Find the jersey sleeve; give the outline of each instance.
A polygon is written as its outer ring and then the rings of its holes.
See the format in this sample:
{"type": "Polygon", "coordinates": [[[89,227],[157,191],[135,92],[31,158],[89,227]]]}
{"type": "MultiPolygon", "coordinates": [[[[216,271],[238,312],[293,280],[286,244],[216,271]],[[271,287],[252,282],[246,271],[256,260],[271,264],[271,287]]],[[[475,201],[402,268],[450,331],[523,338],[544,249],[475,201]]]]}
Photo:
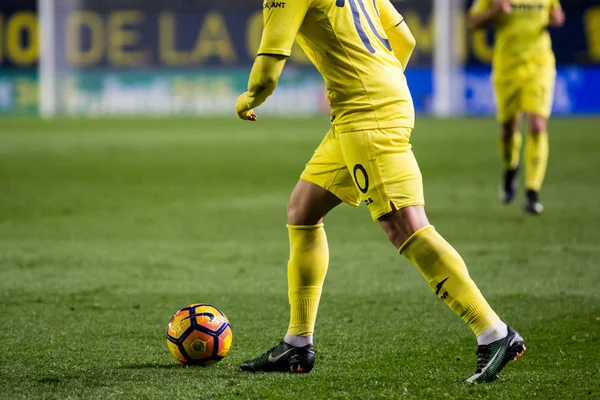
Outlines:
{"type": "Polygon", "coordinates": [[[488,10],[492,4],[491,5],[491,0],[475,0],[469,10],[469,14],[476,14],[488,10]]]}
{"type": "Polygon", "coordinates": [[[311,0],[288,0],[283,2],[268,0],[264,0],[263,7],[264,28],[258,54],[269,54],[286,56],[290,56],[292,47],[297,34],[309,8],[311,0]]]}
{"type": "Polygon", "coordinates": [[[560,3],[560,0],[551,0],[550,6],[550,10],[552,10],[556,8],[560,10],[562,10],[562,7],[560,3]]]}
{"type": "Polygon", "coordinates": [[[383,27],[386,31],[398,25],[404,21],[404,19],[400,13],[396,9],[389,0],[376,0],[381,22],[383,27]]]}

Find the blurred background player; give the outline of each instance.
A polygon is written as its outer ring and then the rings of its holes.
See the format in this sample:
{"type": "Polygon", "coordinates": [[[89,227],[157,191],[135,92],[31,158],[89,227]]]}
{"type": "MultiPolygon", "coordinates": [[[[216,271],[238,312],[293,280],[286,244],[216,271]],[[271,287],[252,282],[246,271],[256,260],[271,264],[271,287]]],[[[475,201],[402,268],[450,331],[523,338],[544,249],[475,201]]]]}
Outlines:
{"type": "Polygon", "coordinates": [[[306,167],[292,193],[288,208],[288,226],[290,242],[290,259],[288,265],[290,321],[287,333],[280,343],[257,358],[243,362],[241,368],[248,371],[271,371],[310,372],[314,364],[313,332],[329,258],[328,245],[323,224],[324,216],[343,201],[355,207],[365,201],[374,221],[378,221],[397,250],[417,266],[436,295],[464,320],[475,333],[479,347],[476,373],[466,382],[484,382],[493,380],[509,361],[518,358],[525,350],[522,337],[503,322],[491,308],[469,275],[465,263],[458,253],[430,224],[425,213],[421,174],[409,142],[414,123],[414,107],[403,72],[415,47],[415,41],[403,18],[388,0],[299,0],[287,2],[264,1],[264,29],[260,48],[249,79],[248,91],[239,96],[236,105],[237,114],[242,120],[257,121],[253,109],[261,104],[273,93],[296,38],[325,80],[332,109],[332,126],[306,167]]]}
{"type": "Polygon", "coordinates": [[[519,131],[521,113],[527,114],[528,134],[524,153],[526,198],[524,208],[526,212],[533,214],[543,213],[543,207],[538,198],[546,172],[549,149],[547,130],[547,121],[551,113],[556,74],[555,59],[547,26],[559,27],[564,24],[565,16],[558,0],[476,0],[470,10],[470,29],[478,29],[491,23],[495,31],[495,45],[493,63],[493,79],[497,102],[497,117],[501,127],[501,150],[504,163],[504,175],[500,190],[501,201],[508,204],[513,201],[516,193],[517,175],[520,165],[520,156],[522,137],[519,131]]]}

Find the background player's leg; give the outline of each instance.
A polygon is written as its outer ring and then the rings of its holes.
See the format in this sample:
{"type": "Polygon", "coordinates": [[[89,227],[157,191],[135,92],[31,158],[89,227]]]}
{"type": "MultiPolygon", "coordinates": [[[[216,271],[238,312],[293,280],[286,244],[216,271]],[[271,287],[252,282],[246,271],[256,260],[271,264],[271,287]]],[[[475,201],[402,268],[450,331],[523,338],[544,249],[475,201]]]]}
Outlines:
{"type": "Polygon", "coordinates": [[[508,204],[513,201],[516,193],[517,179],[517,174],[520,162],[520,155],[522,143],[522,137],[520,132],[518,131],[520,119],[516,114],[513,118],[501,124],[500,146],[502,159],[504,164],[503,181],[501,188],[501,201],[508,204]]]}
{"type": "Polygon", "coordinates": [[[525,170],[526,194],[525,211],[535,214],[539,214],[543,211],[543,207],[539,200],[539,195],[546,172],[549,151],[549,147],[547,131],[547,121],[545,117],[535,114],[528,114],[528,130],[529,132],[525,148],[525,170]]]}
{"type": "Polygon", "coordinates": [[[379,219],[380,224],[400,253],[416,265],[427,280],[431,289],[454,311],[469,325],[478,339],[478,343],[484,345],[503,338],[507,335],[507,327],[490,307],[469,275],[465,263],[458,253],[429,223],[423,206],[410,206],[392,212],[379,219]]]}
{"type": "Polygon", "coordinates": [[[518,131],[520,123],[521,98],[523,93],[523,89],[522,84],[511,79],[500,79],[494,81],[494,86],[497,108],[497,118],[500,123],[501,132],[500,139],[500,147],[503,164],[503,173],[502,182],[500,188],[500,200],[504,203],[509,203],[513,201],[516,193],[517,177],[522,140],[521,134],[518,131]]]}
{"type": "Polygon", "coordinates": [[[329,259],[328,246],[324,228],[322,223],[325,216],[329,211],[341,203],[340,199],[325,189],[313,183],[300,179],[293,191],[288,206],[288,225],[290,244],[290,258],[288,264],[288,278],[290,313],[290,322],[284,341],[294,346],[301,347],[312,343],[312,337],[323,284],[327,272],[329,259]]]}

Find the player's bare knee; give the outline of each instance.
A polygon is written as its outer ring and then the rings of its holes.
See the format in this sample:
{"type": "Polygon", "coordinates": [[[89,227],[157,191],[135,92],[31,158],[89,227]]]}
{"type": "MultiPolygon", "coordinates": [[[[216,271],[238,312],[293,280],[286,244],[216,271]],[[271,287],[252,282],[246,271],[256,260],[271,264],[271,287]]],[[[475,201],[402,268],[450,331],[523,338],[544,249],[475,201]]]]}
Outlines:
{"type": "Polygon", "coordinates": [[[509,141],[512,139],[513,135],[515,135],[518,130],[518,119],[514,118],[501,124],[501,131],[502,139],[505,141],[509,141]]]}
{"type": "Polygon", "coordinates": [[[405,223],[396,224],[391,224],[384,228],[390,242],[394,245],[397,250],[415,233],[419,230],[417,228],[405,223]]]}
{"type": "Polygon", "coordinates": [[[412,235],[407,232],[405,232],[399,229],[389,229],[391,230],[386,230],[388,237],[389,240],[398,250],[406,241],[412,235]]]}
{"type": "Polygon", "coordinates": [[[546,118],[543,117],[539,115],[531,115],[530,114],[528,126],[529,124],[529,133],[532,135],[537,135],[545,133],[547,129],[547,123],[546,118]]]}
{"type": "Polygon", "coordinates": [[[391,243],[398,249],[415,233],[422,228],[428,226],[429,222],[426,216],[423,206],[410,206],[399,210],[395,210],[390,213],[385,215],[379,219],[380,224],[388,236],[391,243]]]}
{"type": "Polygon", "coordinates": [[[288,203],[287,208],[287,223],[291,225],[304,225],[303,221],[305,220],[302,209],[299,204],[298,205],[296,200],[295,202],[293,197],[288,203]]]}
{"type": "Polygon", "coordinates": [[[324,216],[317,213],[310,209],[307,205],[293,199],[291,199],[287,207],[287,223],[290,225],[315,225],[323,222],[324,216]]]}
{"type": "Polygon", "coordinates": [[[293,225],[314,225],[322,223],[326,214],[342,202],[340,199],[325,189],[313,183],[300,179],[293,191],[288,206],[288,224],[293,225]]]}

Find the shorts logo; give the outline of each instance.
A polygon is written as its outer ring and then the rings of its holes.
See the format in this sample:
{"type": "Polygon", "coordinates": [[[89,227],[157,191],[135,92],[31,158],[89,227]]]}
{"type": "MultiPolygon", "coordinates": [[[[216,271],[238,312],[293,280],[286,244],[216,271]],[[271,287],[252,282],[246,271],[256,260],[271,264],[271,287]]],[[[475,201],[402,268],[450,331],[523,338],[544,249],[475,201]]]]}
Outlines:
{"type": "Polygon", "coordinates": [[[286,2],[267,1],[264,3],[263,4],[263,9],[281,8],[285,8],[286,2]]]}
{"type": "Polygon", "coordinates": [[[358,188],[363,194],[367,193],[367,192],[369,188],[369,180],[367,172],[365,168],[360,164],[356,164],[354,167],[353,172],[355,182],[358,188]],[[361,184],[359,181],[357,174],[358,171],[361,171],[362,174],[364,179],[364,186],[361,186],[361,184]]]}

